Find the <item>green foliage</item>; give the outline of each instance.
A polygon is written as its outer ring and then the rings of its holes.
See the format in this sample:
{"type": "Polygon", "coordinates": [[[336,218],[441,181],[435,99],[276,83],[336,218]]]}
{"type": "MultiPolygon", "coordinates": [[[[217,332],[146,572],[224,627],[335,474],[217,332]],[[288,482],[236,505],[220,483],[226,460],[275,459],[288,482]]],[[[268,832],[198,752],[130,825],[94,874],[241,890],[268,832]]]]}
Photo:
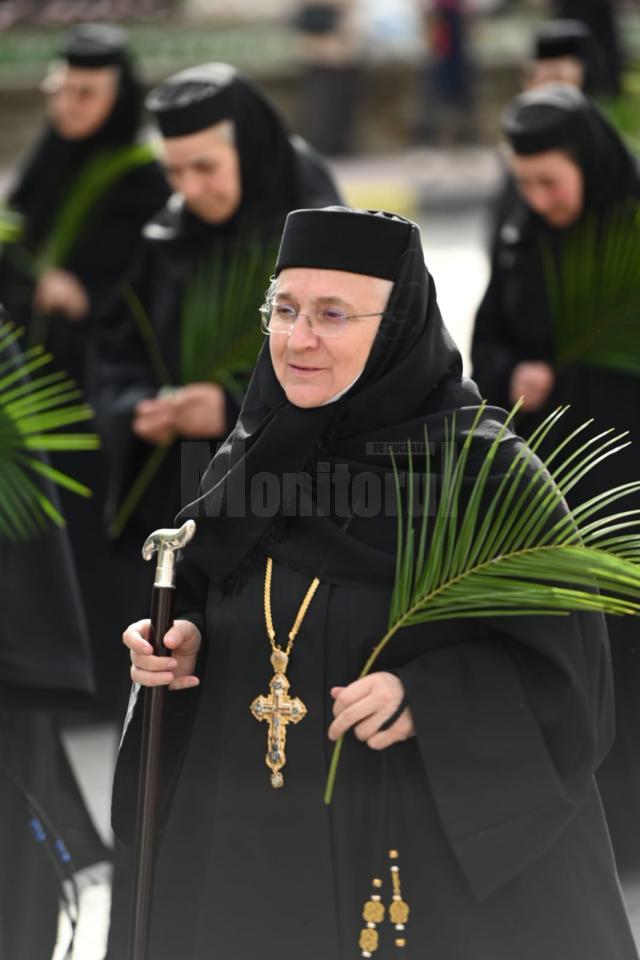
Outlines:
{"type": "Polygon", "coordinates": [[[8,207],[4,206],[0,206],[0,244],[12,244],[17,242],[22,239],[24,226],[22,215],[8,207]]]}
{"type": "MultiPolygon", "coordinates": [[[[210,382],[222,385],[239,404],[263,341],[258,320],[258,310],[263,300],[269,276],[276,258],[277,248],[274,244],[265,244],[256,236],[253,240],[242,239],[224,255],[216,254],[201,259],[196,265],[186,287],[180,323],[180,384],[210,382]]],[[[119,507],[107,534],[112,540],[119,537],[169,452],[171,444],[154,448],[119,507]]],[[[155,378],[164,390],[170,387],[170,377],[150,319],[142,303],[133,290],[128,286],[122,293],[144,344],[155,378]]]]}
{"type": "Polygon", "coordinates": [[[557,262],[548,249],[544,251],[545,274],[556,339],[556,367],[560,369],[576,363],[618,371],[634,375],[640,374],[640,221],[637,209],[624,208],[612,214],[600,229],[594,220],[587,221],[570,233],[563,247],[561,261],[557,262]]]}
{"type": "Polygon", "coordinates": [[[109,189],[122,177],[133,169],[151,163],[155,157],[148,144],[134,144],[112,151],[103,151],[90,160],[75,180],[57,215],[54,226],[37,258],[36,270],[37,274],[49,268],[63,266],[73,249],[81,239],[90,214],[109,189]]]}
{"type": "Polygon", "coordinates": [[[278,249],[272,244],[266,245],[256,237],[253,241],[241,240],[224,255],[201,259],[196,268],[186,290],[181,320],[181,383],[210,382],[220,383],[241,401],[244,385],[254,365],[263,340],[257,318],[278,249]]]}
{"type": "MultiPolygon", "coordinates": [[[[572,611],[601,611],[608,614],[640,615],[640,509],[629,509],[603,514],[625,497],[640,492],[640,481],[623,484],[567,511],[564,498],[600,461],[626,446],[625,435],[608,430],[584,440],[586,423],[560,442],[543,465],[532,457],[566,410],[561,408],[547,418],[530,439],[528,447],[522,446],[498,482],[490,480],[507,423],[494,439],[475,478],[468,477],[467,464],[475,433],[483,413],[482,406],[460,449],[456,443],[455,416],[449,421],[440,479],[440,496],[435,506],[429,493],[432,477],[429,455],[421,481],[424,499],[417,523],[414,514],[414,490],[417,478],[410,461],[407,479],[407,503],[403,503],[400,481],[394,465],[398,506],[398,532],[395,580],[387,630],[359,674],[366,677],[391,639],[406,626],[462,618],[539,615],[566,615],[572,611]]],[[[324,801],[330,804],[342,744],[340,740],[334,749],[324,801]]],[[[428,436],[425,428],[425,444],[428,451],[428,436]]]]}
{"type": "Polygon", "coordinates": [[[638,107],[640,92],[640,70],[637,63],[632,69],[627,71],[622,78],[623,89],[619,96],[606,100],[602,105],[605,113],[615,128],[625,140],[629,148],[636,154],[640,151],[640,111],[638,107]]]}
{"type": "Polygon", "coordinates": [[[36,456],[39,451],[95,450],[100,442],[95,434],[67,432],[66,428],[92,418],[94,412],[81,401],[82,393],[63,372],[39,373],[53,358],[40,347],[35,347],[22,354],[11,349],[23,333],[11,323],[0,323],[0,537],[12,540],[26,539],[40,534],[51,521],[60,526],[64,526],[64,519],[38,483],[39,476],[83,496],[90,496],[89,489],[36,456]]]}

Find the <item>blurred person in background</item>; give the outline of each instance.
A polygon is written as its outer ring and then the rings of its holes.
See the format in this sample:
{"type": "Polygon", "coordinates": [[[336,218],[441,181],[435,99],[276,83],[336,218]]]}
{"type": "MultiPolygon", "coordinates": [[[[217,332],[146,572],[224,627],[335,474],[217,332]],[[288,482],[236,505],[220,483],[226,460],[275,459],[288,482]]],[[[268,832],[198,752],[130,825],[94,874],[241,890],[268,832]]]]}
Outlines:
{"type": "Polygon", "coordinates": [[[356,0],[328,0],[318,3],[300,3],[291,23],[300,37],[300,53],[303,64],[300,80],[300,110],[299,125],[301,132],[318,151],[329,156],[340,156],[353,152],[356,135],[358,106],[361,94],[364,49],[362,16],[356,0]]]}
{"type": "Polygon", "coordinates": [[[141,119],[141,89],[132,64],[125,35],[119,27],[88,23],[72,29],[63,42],[59,58],[52,66],[42,86],[48,97],[46,122],[36,144],[18,169],[7,196],[8,206],[20,214],[23,222],[21,242],[4,248],[0,276],[0,298],[14,321],[28,326],[32,341],[44,342],[64,369],[79,382],[83,382],[91,315],[95,314],[127,270],[143,225],[166,199],[169,191],[161,170],[148,147],[140,147],[139,130],[141,119]]]}
{"type": "Polygon", "coordinates": [[[599,86],[603,94],[616,97],[621,91],[621,75],[623,64],[614,3],[610,0],[552,0],[552,8],[557,17],[580,20],[588,26],[595,40],[599,56],[598,60],[599,86]]]}
{"type": "Polygon", "coordinates": [[[525,67],[523,86],[527,89],[532,89],[551,83],[561,83],[575,86],[592,96],[598,93],[597,52],[593,36],[588,26],[579,20],[562,19],[544,21],[534,31],[532,57],[525,67]]]}
{"type": "MultiPolygon", "coordinates": [[[[25,516],[32,516],[32,499],[6,496],[12,482],[32,483],[36,498],[44,496],[59,513],[61,506],[58,490],[47,476],[29,474],[28,461],[37,460],[42,471],[50,465],[47,456],[32,450],[24,461],[18,461],[13,450],[2,444],[0,470],[3,480],[0,532],[0,736],[0,957],[4,960],[50,960],[56,941],[61,904],[67,912],[77,908],[76,893],[82,878],[89,881],[96,865],[111,857],[97,832],[68,759],[57,721],[58,713],[85,712],[95,689],[88,626],[67,531],[50,522],[33,537],[22,540],[25,516]],[[21,524],[14,526],[12,516],[20,517],[21,524]]],[[[22,356],[15,342],[10,342],[5,315],[1,315],[0,351],[4,378],[21,370],[22,356]]],[[[5,416],[7,388],[0,404],[0,418],[5,435],[12,418],[5,416]]],[[[27,384],[27,376],[19,376],[20,387],[27,384]]]]}
{"type": "Polygon", "coordinates": [[[420,104],[420,113],[416,127],[416,138],[420,143],[437,144],[444,139],[459,143],[473,142],[475,135],[472,92],[473,76],[467,21],[469,15],[466,0],[421,0],[425,29],[425,40],[428,53],[422,70],[420,104]]]}
{"type": "Polygon", "coordinates": [[[235,423],[243,388],[261,344],[257,312],[264,293],[264,261],[272,262],[273,249],[288,210],[300,206],[319,206],[339,199],[337,189],[323,161],[301,139],[289,135],[277,111],[256,87],[228,64],[195,66],[168,79],[149,94],[146,104],[159,125],[165,169],[175,193],[144,228],[140,252],[128,280],[101,318],[98,337],[99,357],[92,396],[110,465],[107,516],[122,570],[130,568],[127,588],[119,593],[126,610],[120,610],[121,622],[128,622],[129,605],[138,610],[147,600],[148,571],[140,559],[141,544],[152,529],[171,524],[180,504],[181,459],[200,446],[223,439],[235,423]],[[148,484],[137,482],[150,469],[148,484]]]}
{"type": "MultiPolygon", "coordinates": [[[[489,283],[475,320],[472,344],[473,375],[487,401],[509,408],[523,396],[517,429],[525,438],[558,405],[569,403],[575,427],[592,417],[599,428],[629,429],[634,441],[640,404],[640,379],[616,358],[606,359],[611,340],[616,343],[615,322],[621,303],[606,301],[607,289],[619,297],[615,283],[625,257],[634,265],[640,252],[640,229],[636,226],[640,188],[637,162],[595,105],[574,86],[551,85],[516,96],[502,117],[509,167],[519,193],[501,228],[494,250],[489,283]],[[557,344],[565,342],[570,305],[579,298],[585,309],[577,319],[577,332],[566,361],[557,344]],[[598,330],[606,331],[597,356],[580,354],[580,345],[598,337],[598,330]],[[589,308],[599,298],[606,302],[596,316],[589,316],[589,308]],[[611,244],[618,244],[619,254],[610,262],[606,257],[611,244]],[[568,292],[565,301],[557,301],[557,284],[568,292]],[[579,288],[591,283],[584,296],[579,288]]],[[[636,623],[609,618],[616,689],[617,740],[598,777],[618,861],[623,870],[640,867],[640,837],[636,824],[640,798],[640,632],[636,623]]],[[[640,477],[640,446],[635,442],[613,462],[607,460],[596,473],[598,486],[612,486],[640,477]]],[[[631,276],[622,305],[636,310],[640,299],[637,278],[631,276]]],[[[578,503],[594,494],[583,480],[577,487],[578,503]]],[[[620,349],[623,353],[635,350],[632,336],[620,349]]],[[[628,501],[624,509],[639,506],[628,501]]]]}
{"type": "MultiPolygon", "coordinates": [[[[576,20],[548,20],[540,24],[534,31],[532,57],[525,65],[523,79],[523,89],[534,89],[550,84],[559,83],[571,85],[583,90],[593,92],[597,79],[597,53],[590,30],[583,22],[576,20]]],[[[492,252],[499,237],[500,230],[518,198],[518,187],[505,163],[503,181],[489,212],[489,247],[492,252]]]]}
{"type": "MultiPolygon", "coordinates": [[[[85,24],[72,29],[63,42],[59,59],[51,68],[44,85],[48,98],[47,119],[36,144],[19,168],[8,194],[8,205],[23,217],[22,240],[4,247],[0,261],[0,298],[14,322],[26,327],[30,344],[43,343],[54,355],[56,363],[86,389],[97,314],[130,265],[142,226],[164,202],[170,190],[149,146],[140,141],[141,89],[131,62],[126,35],[117,27],[104,24],[85,24]]],[[[103,518],[106,466],[101,450],[89,453],[59,453],[52,456],[53,465],[77,478],[94,492],[88,501],[63,490],[61,496],[93,639],[99,708],[112,712],[118,675],[120,622],[111,616],[110,594],[115,593],[114,562],[105,539],[103,518]]]]}

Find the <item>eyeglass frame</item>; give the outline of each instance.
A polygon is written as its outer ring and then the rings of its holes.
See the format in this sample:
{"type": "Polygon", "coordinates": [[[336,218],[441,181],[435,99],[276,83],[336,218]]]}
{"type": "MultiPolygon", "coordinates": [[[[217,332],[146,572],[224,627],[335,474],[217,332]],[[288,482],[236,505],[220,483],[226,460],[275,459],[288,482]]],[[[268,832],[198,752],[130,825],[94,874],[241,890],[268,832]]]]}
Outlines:
{"type": "Polygon", "coordinates": [[[295,311],[295,315],[289,324],[288,329],[273,331],[269,329],[268,324],[267,313],[269,317],[275,303],[275,297],[266,299],[259,309],[261,320],[261,332],[266,336],[284,334],[291,337],[296,321],[302,316],[305,317],[310,328],[314,335],[322,339],[326,338],[334,339],[340,336],[346,327],[346,320],[374,317],[384,317],[388,311],[380,311],[371,313],[359,314],[343,314],[343,323],[335,334],[319,334],[314,328],[311,314],[302,311],[298,311],[291,305],[291,309],[295,311]]]}

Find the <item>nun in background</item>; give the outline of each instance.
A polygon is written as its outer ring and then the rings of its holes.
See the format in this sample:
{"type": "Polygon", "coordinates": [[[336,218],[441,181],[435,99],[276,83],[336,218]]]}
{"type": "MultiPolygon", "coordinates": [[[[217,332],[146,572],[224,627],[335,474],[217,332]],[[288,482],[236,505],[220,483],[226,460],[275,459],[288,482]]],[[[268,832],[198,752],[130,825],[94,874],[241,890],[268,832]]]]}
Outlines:
{"type": "MultiPolygon", "coordinates": [[[[525,66],[523,78],[523,89],[531,90],[551,84],[568,84],[593,95],[598,89],[599,70],[598,53],[589,28],[579,20],[549,20],[540,24],[534,33],[532,56],[525,66]]],[[[502,226],[519,197],[517,186],[507,164],[503,161],[503,179],[489,213],[489,248],[491,253],[499,237],[502,226]]]]}
{"type": "MultiPolygon", "coordinates": [[[[92,701],[94,685],[90,637],[68,533],[52,523],[35,538],[21,542],[7,538],[4,522],[0,537],[0,855],[0,957],[4,960],[51,960],[57,936],[60,913],[76,909],[75,895],[81,882],[91,880],[96,865],[111,858],[97,832],[66,753],[57,718],[60,711],[86,710],[92,701]]],[[[58,489],[44,476],[34,482],[59,512],[61,507],[58,489]]],[[[3,369],[6,375],[8,363],[15,369],[22,361],[17,345],[3,348],[3,369]]],[[[32,452],[44,466],[49,464],[47,456],[32,452]]]]}
{"type": "MultiPolygon", "coordinates": [[[[294,211],[287,221],[262,319],[267,337],[235,428],[202,481],[202,496],[180,515],[196,517],[197,530],[179,565],[177,622],[165,638],[171,657],[151,656],[148,620],[135,623],[124,634],[138,688],[119,756],[113,799],[113,824],[121,840],[132,841],[143,701],[149,687],[169,683],[163,737],[162,828],[149,953],[154,960],[262,957],[267,960],[334,960],[355,957],[482,960],[637,960],[592,773],[610,744],[611,701],[606,632],[600,616],[514,617],[424,624],[393,638],[371,675],[356,680],[373,646],[387,630],[397,542],[396,516],[382,493],[393,486],[390,447],[402,472],[427,431],[436,463],[454,410],[460,440],[480,416],[471,459],[477,470],[507,413],[492,407],[480,412],[477,386],[462,376],[461,356],[443,324],[416,224],[389,214],[332,208],[294,211]],[[307,709],[282,746],[266,748],[264,700],[274,670],[307,709]],[[347,733],[332,806],[322,803],[332,742],[347,733]]],[[[522,448],[522,442],[507,429],[494,465],[497,480],[522,448]]]]}
{"type": "MultiPolygon", "coordinates": [[[[625,452],[601,465],[594,479],[600,489],[640,477],[640,443],[636,441],[640,403],[640,379],[615,367],[574,361],[560,365],[556,353],[562,317],[554,315],[550,290],[550,262],[559,277],[586,229],[593,229],[602,243],[615,223],[626,222],[632,239],[640,192],[637,163],[595,105],[576,88],[560,84],[521,94],[505,110],[502,127],[507,143],[509,166],[519,194],[502,226],[494,249],[490,280],[476,316],[472,342],[473,376],[486,399],[508,408],[522,395],[524,401],[517,429],[525,437],[559,404],[569,403],[575,426],[593,417],[597,427],[629,430],[634,444],[625,452]]],[[[640,643],[638,625],[614,619],[609,621],[616,683],[617,741],[599,779],[620,867],[640,867],[640,835],[637,829],[637,812],[640,807],[640,643]]],[[[590,264],[584,259],[579,269],[585,283],[600,255],[597,243],[590,264]]],[[[575,491],[580,502],[589,496],[586,480],[575,491]]],[[[585,315],[584,324],[599,322],[585,315]]],[[[629,501],[625,509],[640,506],[629,501]]],[[[636,246],[640,255],[640,229],[636,246]]]]}
{"type": "Polygon", "coordinates": [[[617,4],[612,0],[552,0],[552,9],[558,17],[580,20],[588,26],[594,38],[598,49],[599,71],[603,93],[613,97],[621,93],[621,75],[623,67],[623,59],[617,20],[617,4]]]}
{"type": "Polygon", "coordinates": [[[575,86],[590,94],[598,93],[598,57],[594,39],[587,25],[577,20],[556,19],[543,22],[536,28],[533,41],[533,56],[525,68],[524,85],[525,89],[531,89],[551,83],[561,83],[575,86]]]}
{"type": "Polygon", "coordinates": [[[192,481],[186,498],[179,488],[190,457],[200,455],[200,471],[205,469],[211,454],[209,443],[223,439],[233,427],[246,381],[260,346],[258,315],[285,217],[293,207],[325,205],[338,199],[338,190],[324,162],[303,140],[289,134],[278,112],[257,87],[228,64],[211,63],[180,72],[150,92],[146,104],[159,126],[165,170],[175,191],[164,208],[145,226],[139,259],[122,294],[116,298],[101,320],[99,361],[93,398],[110,463],[110,484],[106,515],[123,564],[129,560],[132,606],[122,613],[125,623],[148,597],[149,573],[140,561],[140,547],[150,530],[171,524],[178,508],[197,494],[192,481]],[[157,451],[162,462],[137,499],[130,499],[139,478],[157,451]]]}
{"type": "MultiPolygon", "coordinates": [[[[72,29],[62,44],[60,59],[53,64],[43,87],[48,95],[47,123],[36,145],[19,170],[8,197],[9,205],[23,216],[23,237],[18,244],[5,246],[0,261],[0,299],[13,321],[28,328],[27,343],[44,343],[53,354],[57,365],[87,390],[97,315],[130,266],[144,224],[165,201],[169,191],[164,175],[148,144],[140,142],[141,91],[129,54],[126,35],[116,26],[89,24],[72,29]]],[[[88,501],[63,489],[61,495],[93,641],[99,707],[111,713],[116,694],[119,645],[118,619],[112,617],[110,596],[116,591],[114,561],[104,536],[103,514],[107,467],[103,451],[56,453],[52,464],[85,484],[94,494],[88,501]]]]}
{"type": "Polygon", "coordinates": [[[149,148],[138,141],[141,118],[141,90],[128,50],[127,37],[119,27],[90,23],[73,29],[64,40],[58,60],[53,64],[43,86],[48,98],[46,124],[35,146],[19,168],[6,202],[24,218],[22,243],[4,248],[0,283],[0,299],[14,320],[30,328],[31,340],[45,342],[61,366],[82,385],[90,323],[129,266],[143,225],[164,202],[169,192],[164,177],[149,148]]]}

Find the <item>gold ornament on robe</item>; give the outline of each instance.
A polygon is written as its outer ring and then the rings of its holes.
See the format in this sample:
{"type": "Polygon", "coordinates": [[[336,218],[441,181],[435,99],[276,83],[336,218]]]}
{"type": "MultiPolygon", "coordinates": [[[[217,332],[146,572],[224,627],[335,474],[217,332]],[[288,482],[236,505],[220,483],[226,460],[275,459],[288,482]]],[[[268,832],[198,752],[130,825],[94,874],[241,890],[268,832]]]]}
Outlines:
{"type": "Polygon", "coordinates": [[[260,695],[251,703],[251,713],[259,721],[268,722],[267,739],[267,751],[264,761],[271,771],[271,786],[278,789],[284,785],[284,777],[281,771],[286,763],[286,745],[287,727],[289,723],[297,724],[306,716],[307,710],[305,704],[298,698],[290,698],[288,694],[290,684],[285,672],[288,665],[288,658],[282,650],[275,650],[271,657],[271,662],[275,672],[269,684],[270,694],[266,696],[260,695]]]}

